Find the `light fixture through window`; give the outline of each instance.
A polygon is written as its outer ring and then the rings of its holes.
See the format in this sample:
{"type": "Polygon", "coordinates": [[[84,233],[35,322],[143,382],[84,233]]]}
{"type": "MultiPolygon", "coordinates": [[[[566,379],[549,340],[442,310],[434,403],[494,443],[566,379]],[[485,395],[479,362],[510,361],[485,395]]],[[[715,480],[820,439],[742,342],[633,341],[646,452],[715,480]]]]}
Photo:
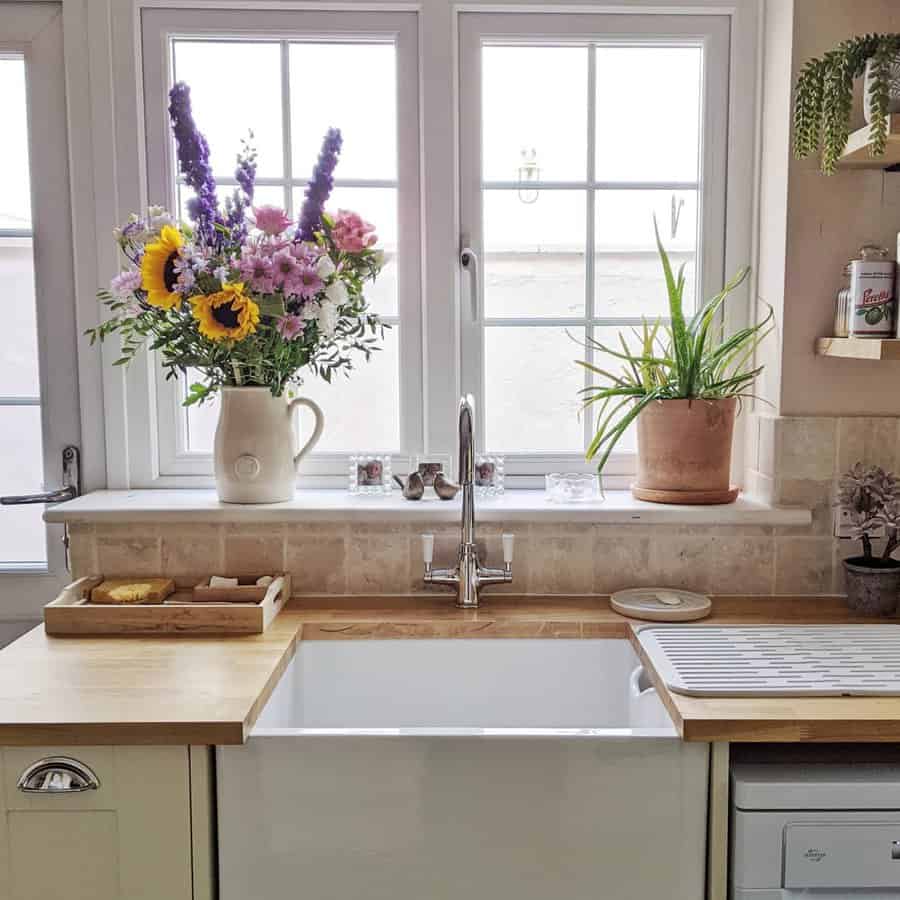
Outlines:
{"type": "Polygon", "coordinates": [[[525,204],[533,204],[538,199],[539,191],[535,188],[529,188],[525,186],[540,180],[540,168],[537,161],[536,148],[522,148],[520,152],[521,162],[518,168],[518,199],[525,204]]]}

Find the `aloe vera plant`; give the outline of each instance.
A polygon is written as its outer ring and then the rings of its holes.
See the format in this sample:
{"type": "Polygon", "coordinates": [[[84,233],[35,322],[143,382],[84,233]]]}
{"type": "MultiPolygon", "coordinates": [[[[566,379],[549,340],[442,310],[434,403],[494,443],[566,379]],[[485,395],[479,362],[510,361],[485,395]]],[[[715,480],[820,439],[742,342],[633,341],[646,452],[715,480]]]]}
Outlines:
{"type": "Polygon", "coordinates": [[[618,333],[620,347],[611,347],[590,337],[584,347],[623,362],[618,375],[582,359],[577,363],[599,378],[599,383],[581,390],[584,411],[599,404],[596,433],[586,452],[589,461],[599,456],[597,470],[602,473],[612,451],[629,426],[651,402],[674,399],[709,400],[750,397],[753,383],[764,367],[753,365],[756,346],[771,331],[773,315],[771,308],[764,320],[726,335],[719,314],[727,297],[748,277],[749,267],[743,268],[692,316],[685,317],[683,306],[685,285],[684,264],[674,273],[654,219],[655,238],[664,274],[668,298],[669,318],[644,321],[640,329],[631,329],[638,346],[630,347],[624,334],[618,333]]]}

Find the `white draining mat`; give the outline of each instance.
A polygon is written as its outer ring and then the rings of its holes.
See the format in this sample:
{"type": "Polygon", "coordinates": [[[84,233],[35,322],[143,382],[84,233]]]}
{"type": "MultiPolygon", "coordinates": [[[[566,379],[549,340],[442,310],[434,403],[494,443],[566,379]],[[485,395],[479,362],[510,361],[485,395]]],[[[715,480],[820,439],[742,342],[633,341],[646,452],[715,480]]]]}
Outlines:
{"type": "Polygon", "coordinates": [[[649,655],[658,674],[672,691],[691,696],[900,696],[900,624],[873,624],[869,625],[751,626],[725,626],[653,625],[640,628],[637,636],[649,655]]]}

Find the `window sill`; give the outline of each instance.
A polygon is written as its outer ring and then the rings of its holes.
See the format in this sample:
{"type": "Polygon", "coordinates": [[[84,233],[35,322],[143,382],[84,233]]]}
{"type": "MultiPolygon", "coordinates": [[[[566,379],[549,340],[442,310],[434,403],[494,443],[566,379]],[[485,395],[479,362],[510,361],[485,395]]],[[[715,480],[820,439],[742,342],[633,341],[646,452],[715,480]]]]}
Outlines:
{"type": "MultiPolygon", "coordinates": [[[[405,501],[397,490],[386,496],[354,496],[343,490],[299,490],[294,500],[278,504],[242,505],[220,503],[213,490],[135,490],[131,491],[97,491],[47,509],[43,518],[49,523],[116,522],[286,522],[351,520],[357,522],[417,522],[458,521],[460,514],[460,498],[445,502],[433,497],[417,502],[405,501]]],[[[811,511],[800,508],[779,508],[742,496],[733,504],[714,506],[681,506],[656,504],[635,500],[628,491],[608,491],[603,502],[560,504],[550,503],[542,491],[510,490],[500,497],[477,500],[476,507],[478,522],[578,522],[604,524],[647,524],[801,526],[811,523],[811,511]]]]}

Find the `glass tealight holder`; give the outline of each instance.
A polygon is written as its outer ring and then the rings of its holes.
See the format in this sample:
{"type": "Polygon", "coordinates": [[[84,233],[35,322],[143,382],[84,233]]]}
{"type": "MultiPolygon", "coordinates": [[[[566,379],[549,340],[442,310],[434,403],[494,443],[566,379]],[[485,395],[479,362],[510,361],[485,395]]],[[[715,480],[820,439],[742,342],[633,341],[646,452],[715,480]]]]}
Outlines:
{"type": "Polygon", "coordinates": [[[599,484],[599,479],[597,475],[576,473],[550,473],[545,476],[545,487],[547,498],[550,502],[561,503],[572,503],[597,501],[603,499],[599,484]]]}

